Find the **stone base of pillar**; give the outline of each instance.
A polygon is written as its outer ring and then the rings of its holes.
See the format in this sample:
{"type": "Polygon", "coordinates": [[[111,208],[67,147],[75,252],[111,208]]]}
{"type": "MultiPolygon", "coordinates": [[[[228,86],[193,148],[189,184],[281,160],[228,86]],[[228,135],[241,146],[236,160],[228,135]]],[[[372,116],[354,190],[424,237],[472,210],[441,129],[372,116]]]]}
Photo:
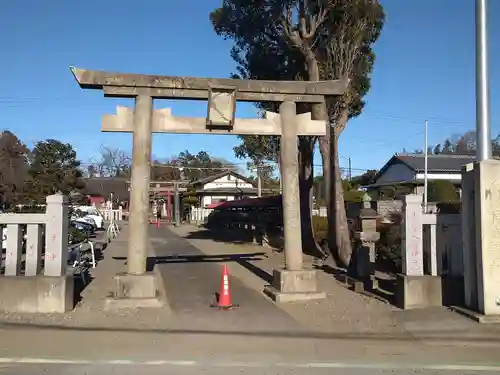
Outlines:
{"type": "Polygon", "coordinates": [[[155,273],[151,272],[141,275],[125,274],[117,274],[114,279],[115,281],[115,291],[113,292],[113,296],[106,299],[105,310],[110,310],[134,308],[155,307],[164,307],[166,304],[164,298],[162,298],[158,285],[155,273]]]}
{"type": "Polygon", "coordinates": [[[398,273],[396,283],[396,304],[399,308],[406,309],[414,309],[438,306],[442,306],[443,302],[442,291],[442,280],[440,276],[432,276],[428,275],[420,276],[410,276],[399,274],[398,273]]]}
{"type": "Polygon", "coordinates": [[[475,311],[459,306],[450,306],[451,310],[479,323],[500,323],[500,315],[485,315],[475,311]]]}
{"type": "Polygon", "coordinates": [[[306,270],[292,271],[284,269],[273,270],[273,283],[264,289],[264,293],[270,297],[274,301],[279,303],[299,301],[305,301],[326,298],[326,293],[317,291],[316,270],[306,270]]]}

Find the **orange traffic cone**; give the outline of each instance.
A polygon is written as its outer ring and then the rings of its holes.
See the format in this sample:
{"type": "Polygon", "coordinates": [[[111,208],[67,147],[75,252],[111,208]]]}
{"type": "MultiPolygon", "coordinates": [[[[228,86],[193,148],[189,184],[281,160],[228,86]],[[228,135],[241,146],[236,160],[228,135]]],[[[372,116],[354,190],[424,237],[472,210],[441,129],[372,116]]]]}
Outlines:
{"type": "Polygon", "coordinates": [[[156,227],[159,228],[160,228],[160,222],[158,218],[157,217],[156,223],[156,227]]]}
{"type": "Polygon", "coordinates": [[[231,309],[239,306],[231,304],[231,297],[229,281],[229,275],[227,265],[223,266],[222,278],[219,297],[217,303],[211,306],[213,307],[217,307],[221,309],[231,309]]]}

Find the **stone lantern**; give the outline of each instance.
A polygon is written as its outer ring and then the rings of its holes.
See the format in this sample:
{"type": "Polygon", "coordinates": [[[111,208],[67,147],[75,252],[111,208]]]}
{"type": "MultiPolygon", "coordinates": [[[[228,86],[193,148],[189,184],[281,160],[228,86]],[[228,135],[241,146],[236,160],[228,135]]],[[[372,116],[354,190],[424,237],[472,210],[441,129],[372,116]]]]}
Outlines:
{"type": "Polygon", "coordinates": [[[355,256],[355,277],[364,282],[365,286],[369,289],[375,289],[378,287],[375,275],[375,262],[376,258],[375,243],[380,239],[380,235],[377,231],[376,224],[379,216],[377,212],[371,208],[370,196],[365,193],[363,200],[363,207],[360,212],[359,219],[359,225],[358,230],[355,234],[356,243],[355,256]]]}

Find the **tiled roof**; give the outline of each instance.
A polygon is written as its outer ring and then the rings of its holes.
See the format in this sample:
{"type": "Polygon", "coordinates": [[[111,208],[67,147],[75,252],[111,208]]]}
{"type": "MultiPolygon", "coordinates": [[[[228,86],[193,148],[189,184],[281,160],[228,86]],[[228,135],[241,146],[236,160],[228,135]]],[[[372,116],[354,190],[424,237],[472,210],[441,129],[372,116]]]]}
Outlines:
{"type": "MultiPolygon", "coordinates": [[[[437,154],[439,155],[430,154],[428,157],[428,172],[460,172],[463,166],[474,161],[477,157],[473,155],[437,154]]],[[[423,172],[425,167],[425,159],[424,154],[397,154],[393,157],[417,172],[423,172]]],[[[387,163],[391,165],[391,162],[387,163]]]]}
{"type": "Polygon", "coordinates": [[[105,198],[109,198],[111,193],[113,193],[114,197],[119,200],[129,200],[129,193],[128,188],[127,179],[118,178],[94,177],[85,179],[85,186],[84,191],[88,194],[97,196],[101,196],[105,198]]]}

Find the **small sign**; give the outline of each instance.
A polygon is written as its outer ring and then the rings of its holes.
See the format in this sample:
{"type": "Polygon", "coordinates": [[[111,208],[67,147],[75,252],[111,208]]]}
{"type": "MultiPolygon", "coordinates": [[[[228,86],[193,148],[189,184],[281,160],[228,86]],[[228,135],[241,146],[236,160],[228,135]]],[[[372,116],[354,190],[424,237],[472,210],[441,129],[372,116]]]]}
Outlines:
{"type": "Polygon", "coordinates": [[[210,88],[208,99],[207,128],[213,127],[220,128],[226,128],[231,131],[234,125],[236,104],[236,88],[210,88]]]}

